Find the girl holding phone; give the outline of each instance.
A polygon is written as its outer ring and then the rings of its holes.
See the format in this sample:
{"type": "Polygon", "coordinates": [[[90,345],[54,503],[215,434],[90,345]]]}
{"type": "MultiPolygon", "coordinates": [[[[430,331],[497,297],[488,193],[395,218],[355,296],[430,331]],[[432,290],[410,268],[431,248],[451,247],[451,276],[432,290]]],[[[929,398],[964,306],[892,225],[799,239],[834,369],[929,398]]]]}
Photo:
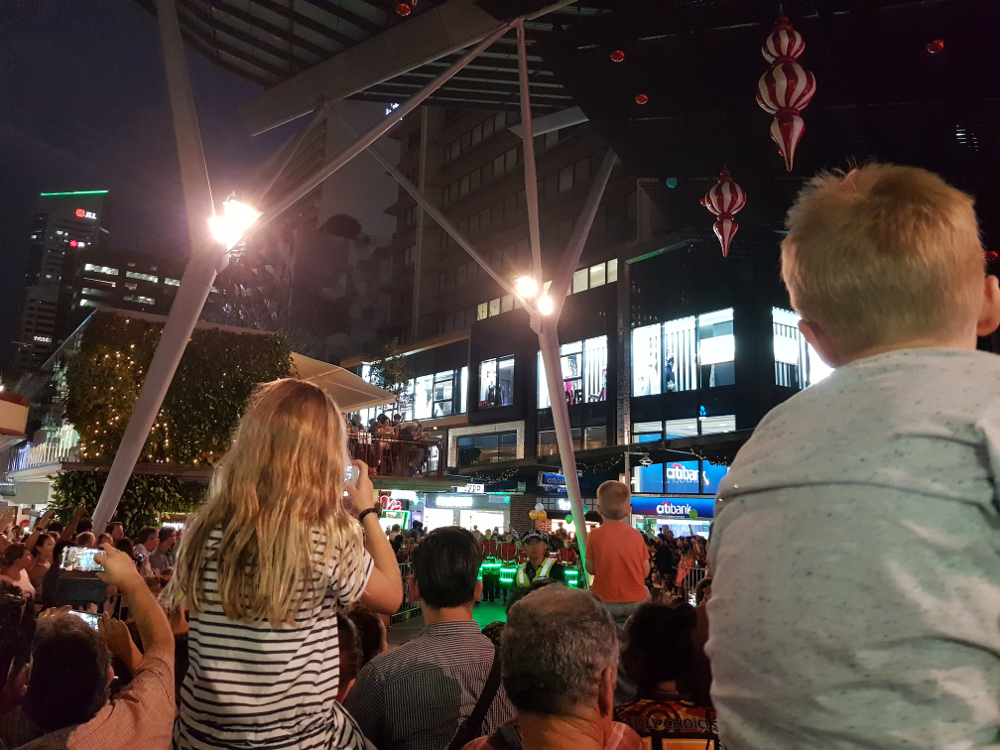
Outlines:
{"type": "Polygon", "coordinates": [[[190,612],[189,666],[181,691],[174,746],[181,748],[364,748],[364,737],[336,699],[339,683],[339,649],[336,614],[357,601],[382,614],[394,613],[403,599],[400,575],[392,550],[381,530],[366,465],[354,461],[360,475],[356,483],[344,484],[344,467],[349,463],[345,422],[335,402],[316,385],[292,378],[262,385],[251,400],[228,452],[216,470],[205,502],[184,537],[167,597],[190,612]]]}

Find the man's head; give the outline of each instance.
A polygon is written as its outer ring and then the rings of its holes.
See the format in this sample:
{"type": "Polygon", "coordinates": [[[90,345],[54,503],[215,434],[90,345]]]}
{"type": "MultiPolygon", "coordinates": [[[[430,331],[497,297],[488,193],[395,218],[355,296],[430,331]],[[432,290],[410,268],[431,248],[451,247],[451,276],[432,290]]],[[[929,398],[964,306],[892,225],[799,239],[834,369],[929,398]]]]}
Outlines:
{"type": "Polygon", "coordinates": [[[30,719],[46,733],[89,721],[106,703],[112,674],[110,655],[100,635],[79,618],[66,614],[39,621],[35,634],[27,693],[24,700],[24,709],[30,719]]]}
{"type": "Polygon", "coordinates": [[[599,717],[603,721],[610,721],[613,708],[618,656],[618,645],[614,622],[602,602],[592,593],[553,584],[527,595],[510,609],[506,626],[501,637],[501,655],[503,667],[503,683],[509,698],[520,713],[562,716],[599,717]]]}
{"type": "Polygon", "coordinates": [[[75,538],[76,545],[80,547],[93,547],[96,543],[96,537],[91,531],[86,531],[78,534],[75,538]]]}
{"type": "Polygon", "coordinates": [[[159,529],[158,535],[159,549],[164,551],[168,551],[176,545],[176,533],[175,529],[166,526],[159,529]]]}
{"type": "Polygon", "coordinates": [[[113,540],[113,543],[116,543],[124,537],[124,533],[123,524],[120,522],[111,522],[108,527],[108,532],[111,536],[113,540]]]}
{"type": "Polygon", "coordinates": [[[77,533],[91,532],[93,529],[93,523],[91,517],[84,517],[79,520],[77,527],[77,533]]]}
{"type": "Polygon", "coordinates": [[[345,614],[337,614],[337,620],[339,651],[339,684],[336,698],[338,702],[343,703],[356,681],[358,675],[364,663],[362,641],[358,628],[352,618],[345,614]]]}
{"type": "Polygon", "coordinates": [[[524,537],[522,541],[522,546],[528,557],[529,562],[536,567],[545,559],[548,548],[548,538],[544,533],[536,531],[530,531],[524,537]]]}
{"type": "Polygon", "coordinates": [[[799,329],[830,365],[842,365],[869,351],[881,351],[917,345],[975,345],[975,334],[986,335],[1000,325],[1000,289],[996,278],[985,276],[983,253],[972,197],[946,184],[939,176],[918,168],[873,164],[843,173],[821,173],[805,186],[787,217],[788,235],[782,244],[782,275],[795,310],[802,316],[799,329]]]}
{"type": "Polygon", "coordinates": [[[625,647],[622,653],[623,664],[628,675],[643,690],[654,690],[668,682],[674,682],[686,676],[690,664],[692,652],[692,632],[696,623],[696,614],[694,609],[685,603],[675,605],[660,603],[645,603],[628,620],[625,627],[625,647]]]}
{"type": "Polygon", "coordinates": [[[147,552],[151,552],[158,546],[159,542],[157,529],[153,527],[145,527],[140,532],[136,539],[136,545],[145,547],[147,552]]]}
{"type": "Polygon", "coordinates": [[[622,482],[611,480],[603,483],[599,486],[597,491],[598,509],[604,520],[619,521],[630,515],[631,507],[631,495],[628,487],[622,482]]]}
{"type": "Polygon", "coordinates": [[[420,599],[425,606],[438,610],[472,605],[480,596],[482,589],[478,576],[482,559],[474,537],[468,530],[457,527],[443,527],[430,532],[412,552],[413,578],[411,584],[411,596],[420,599]]]}

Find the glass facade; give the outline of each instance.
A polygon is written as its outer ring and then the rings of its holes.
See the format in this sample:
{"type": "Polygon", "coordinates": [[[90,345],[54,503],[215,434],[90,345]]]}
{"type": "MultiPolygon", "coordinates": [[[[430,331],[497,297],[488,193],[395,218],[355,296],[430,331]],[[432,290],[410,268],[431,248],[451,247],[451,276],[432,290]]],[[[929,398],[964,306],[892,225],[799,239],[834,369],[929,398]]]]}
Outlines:
{"type": "MultiPolygon", "coordinates": [[[[366,424],[383,412],[391,413],[399,411],[404,421],[439,418],[467,412],[468,367],[454,370],[448,370],[411,379],[405,386],[395,405],[387,405],[366,409],[360,412],[362,419],[366,424]]],[[[361,376],[367,382],[371,382],[370,365],[363,365],[361,376]]]]}
{"type": "Polygon", "coordinates": [[[503,406],[510,406],[513,402],[514,376],[514,356],[510,356],[486,360],[480,363],[479,398],[479,410],[503,406]]]}
{"type": "Polygon", "coordinates": [[[464,436],[457,437],[457,458],[459,467],[465,467],[480,464],[496,462],[517,459],[517,431],[512,431],[496,433],[464,436]]]}
{"type": "Polygon", "coordinates": [[[818,354],[802,335],[798,328],[800,317],[797,313],[779,308],[772,308],[772,315],[776,385],[802,389],[827,377],[833,370],[821,360],[818,354]]]}
{"type": "MultiPolygon", "coordinates": [[[[606,426],[602,425],[583,428],[571,428],[574,450],[585,450],[607,446],[606,426]]],[[[537,456],[558,455],[559,452],[555,430],[543,430],[538,432],[537,456]]]]}
{"type": "Polygon", "coordinates": [[[632,331],[633,373],[633,396],[655,395],[667,392],[684,391],[735,384],[735,340],[733,332],[733,309],[729,308],[709,313],[667,321],[637,328],[632,331]]]}
{"type": "MultiPolygon", "coordinates": [[[[560,348],[564,395],[569,405],[583,403],[604,402],[607,397],[607,370],[608,356],[606,335],[589,339],[563,344],[560,348]]],[[[539,409],[551,408],[551,405],[543,362],[539,351],[538,364],[537,402],[539,409]]]]}

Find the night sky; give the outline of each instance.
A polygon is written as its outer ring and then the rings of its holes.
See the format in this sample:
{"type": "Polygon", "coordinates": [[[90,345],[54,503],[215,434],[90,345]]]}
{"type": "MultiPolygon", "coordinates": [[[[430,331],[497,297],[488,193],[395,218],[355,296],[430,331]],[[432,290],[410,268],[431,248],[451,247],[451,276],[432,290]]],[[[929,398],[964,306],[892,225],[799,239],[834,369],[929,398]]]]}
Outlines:
{"type": "MultiPolygon", "coordinates": [[[[112,246],[159,255],[179,253],[185,238],[182,194],[156,19],[134,3],[123,0],[0,0],[0,373],[9,365],[10,343],[16,333],[23,289],[23,263],[36,196],[43,191],[110,189],[112,205],[111,233],[112,246]]],[[[239,105],[256,96],[262,89],[216,66],[189,47],[187,56],[216,203],[242,185],[251,172],[299,126],[293,125],[253,138],[247,134],[238,113],[239,105]]]]}

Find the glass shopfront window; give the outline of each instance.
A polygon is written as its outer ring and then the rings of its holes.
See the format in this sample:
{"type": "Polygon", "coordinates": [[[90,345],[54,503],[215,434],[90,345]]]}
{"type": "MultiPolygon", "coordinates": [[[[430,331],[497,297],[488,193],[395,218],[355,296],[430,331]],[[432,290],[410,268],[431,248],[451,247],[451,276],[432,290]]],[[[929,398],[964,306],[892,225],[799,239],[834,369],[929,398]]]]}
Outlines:
{"type": "MultiPolygon", "coordinates": [[[[568,404],[589,403],[606,401],[607,395],[607,336],[602,336],[580,341],[563,344],[560,349],[564,394],[568,404]]],[[[538,371],[537,400],[539,409],[551,408],[551,404],[543,362],[539,351],[538,356],[538,371]]]]}
{"type": "Polygon", "coordinates": [[[691,316],[637,328],[632,331],[633,375],[633,397],[734,384],[735,339],[733,333],[733,310],[730,308],[697,316],[691,316]]]}
{"type": "Polygon", "coordinates": [[[821,360],[818,354],[802,335],[798,328],[800,317],[796,312],[772,307],[773,334],[775,366],[775,381],[777,385],[802,389],[827,377],[833,370],[821,360]]]}
{"type": "Polygon", "coordinates": [[[479,409],[485,409],[511,405],[513,401],[514,375],[514,356],[486,360],[480,363],[479,409]]]}
{"type": "MultiPolygon", "coordinates": [[[[574,450],[585,450],[607,446],[606,426],[602,425],[583,428],[571,428],[574,450]]],[[[537,456],[558,455],[559,452],[555,430],[538,431],[537,456]]]]}

